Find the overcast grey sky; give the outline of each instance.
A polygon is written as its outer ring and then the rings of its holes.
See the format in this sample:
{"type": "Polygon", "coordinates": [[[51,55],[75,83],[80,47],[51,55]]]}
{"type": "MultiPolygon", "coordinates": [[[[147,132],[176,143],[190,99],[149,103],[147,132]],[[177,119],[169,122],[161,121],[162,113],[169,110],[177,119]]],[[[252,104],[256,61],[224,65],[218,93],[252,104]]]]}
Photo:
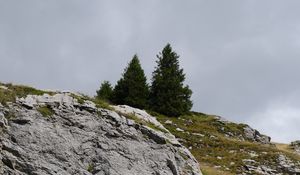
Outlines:
{"type": "Polygon", "coordinates": [[[180,57],[180,62],[186,74],[186,81],[193,91],[194,110],[219,115],[233,121],[244,122],[272,137],[274,141],[286,142],[300,138],[300,39],[300,1],[294,0],[225,0],[191,0],[187,1],[175,0],[106,0],[28,0],[24,1],[10,0],[0,0],[0,81],[31,85],[39,88],[75,90],[92,95],[103,80],[109,80],[114,84],[119,78],[128,62],[136,52],[139,56],[149,80],[155,64],[156,55],[169,41],[180,57]]]}

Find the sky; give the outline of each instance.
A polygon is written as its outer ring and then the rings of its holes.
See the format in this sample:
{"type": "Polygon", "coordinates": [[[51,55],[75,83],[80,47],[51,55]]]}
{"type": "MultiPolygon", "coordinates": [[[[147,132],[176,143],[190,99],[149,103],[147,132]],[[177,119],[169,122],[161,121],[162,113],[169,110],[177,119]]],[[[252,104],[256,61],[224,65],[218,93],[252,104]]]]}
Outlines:
{"type": "Polygon", "coordinates": [[[28,85],[44,89],[71,90],[93,95],[103,80],[109,80],[113,85],[120,78],[124,69],[134,54],[138,54],[150,84],[152,72],[156,64],[156,56],[168,42],[180,56],[179,61],[186,75],[186,82],[193,91],[193,110],[224,117],[232,121],[246,123],[265,134],[271,136],[273,141],[286,143],[300,138],[300,10],[300,1],[294,0],[228,0],[224,1],[216,0],[191,0],[187,1],[175,0],[88,0],[28,0],[24,1],[12,0],[0,0],[0,81],[28,85]]]}

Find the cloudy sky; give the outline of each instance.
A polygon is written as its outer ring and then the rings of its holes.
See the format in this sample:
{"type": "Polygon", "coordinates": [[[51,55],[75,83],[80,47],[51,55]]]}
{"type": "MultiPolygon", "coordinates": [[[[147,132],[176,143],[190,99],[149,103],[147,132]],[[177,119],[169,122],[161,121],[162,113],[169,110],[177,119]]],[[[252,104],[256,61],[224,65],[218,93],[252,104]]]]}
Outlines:
{"type": "Polygon", "coordinates": [[[294,0],[279,1],[273,0],[225,0],[192,0],[188,1],[174,0],[116,0],[28,0],[24,1],[10,0],[0,0],[0,81],[24,84],[46,89],[61,89],[79,91],[92,96],[103,80],[109,80],[114,84],[119,78],[128,62],[136,52],[139,56],[149,80],[155,64],[156,54],[169,42],[180,56],[180,62],[186,74],[186,82],[194,92],[193,97],[194,105],[193,110],[207,113],[220,115],[230,120],[248,123],[253,127],[272,137],[273,141],[284,142],[300,139],[300,10],[300,1],[294,0]]]}

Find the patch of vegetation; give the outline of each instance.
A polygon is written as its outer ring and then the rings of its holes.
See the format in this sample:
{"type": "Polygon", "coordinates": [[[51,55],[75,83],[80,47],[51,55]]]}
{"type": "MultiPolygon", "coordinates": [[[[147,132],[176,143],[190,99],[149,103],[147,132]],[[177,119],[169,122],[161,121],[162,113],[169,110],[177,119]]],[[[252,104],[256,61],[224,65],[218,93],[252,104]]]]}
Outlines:
{"type": "Polygon", "coordinates": [[[279,155],[282,154],[294,161],[300,161],[300,157],[285,150],[276,148],[274,145],[265,145],[240,139],[240,136],[243,136],[243,132],[245,125],[219,121],[215,116],[198,113],[191,113],[188,115],[181,116],[178,118],[172,118],[159,114],[150,111],[151,115],[156,116],[159,121],[163,124],[168,120],[172,120],[172,124],[166,124],[165,126],[172,134],[181,139],[184,146],[191,148],[191,152],[200,163],[200,165],[205,162],[205,167],[201,166],[204,174],[232,174],[242,173],[244,165],[243,159],[250,159],[255,161],[260,165],[268,165],[275,168],[278,163],[277,160],[279,155]],[[230,136],[226,135],[226,133],[234,133],[230,136]],[[178,132],[177,128],[184,130],[178,132]]]}
{"type": "Polygon", "coordinates": [[[9,90],[3,89],[0,88],[0,102],[2,105],[6,105],[7,102],[15,102],[16,98],[16,94],[13,92],[9,90]]]}
{"type": "Polygon", "coordinates": [[[36,110],[42,114],[42,116],[47,117],[49,117],[53,115],[54,113],[54,112],[50,107],[46,106],[41,106],[43,107],[40,107],[36,110]]]}
{"type": "Polygon", "coordinates": [[[16,115],[14,111],[9,111],[9,112],[5,114],[5,118],[8,120],[12,119],[16,117],[16,115]]]}
{"type": "Polygon", "coordinates": [[[110,105],[107,101],[94,97],[96,98],[92,98],[86,95],[82,94],[79,95],[71,94],[72,97],[76,99],[79,104],[84,104],[84,103],[86,100],[91,101],[94,103],[95,103],[96,107],[98,108],[102,108],[110,110],[113,110],[112,106],[111,108],[110,105]]]}
{"type": "Polygon", "coordinates": [[[50,93],[51,95],[51,92],[47,92],[42,90],[40,90],[30,87],[22,85],[17,85],[7,84],[6,87],[9,87],[7,88],[15,93],[17,97],[21,98],[22,97],[26,97],[28,95],[43,95],[45,93],[50,93]]]}
{"type": "Polygon", "coordinates": [[[92,100],[96,105],[97,108],[102,108],[110,110],[114,110],[107,101],[105,101],[100,99],[94,98],[96,99],[92,99],[92,100]]]}
{"type": "Polygon", "coordinates": [[[80,95],[71,94],[71,97],[75,98],[79,104],[84,104],[84,101],[87,100],[88,97],[86,97],[82,95],[78,96],[80,95]]]}
{"type": "Polygon", "coordinates": [[[275,144],[277,148],[278,149],[282,151],[287,152],[293,154],[294,152],[294,150],[293,150],[291,145],[287,144],[275,143],[275,144]]]}
{"type": "Polygon", "coordinates": [[[55,93],[36,89],[31,87],[21,85],[5,84],[1,83],[1,86],[4,86],[8,88],[6,89],[4,89],[0,88],[0,103],[4,105],[6,105],[7,102],[15,102],[17,97],[22,98],[20,97],[25,97],[28,95],[42,95],[46,93],[47,93],[51,95],[55,93]]]}
{"type": "Polygon", "coordinates": [[[201,165],[201,170],[203,174],[204,175],[233,175],[232,173],[223,171],[213,167],[202,164],[201,165]]]}
{"type": "Polygon", "coordinates": [[[95,167],[94,168],[94,164],[89,164],[87,168],[87,171],[91,173],[93,172],[95,167]]]}

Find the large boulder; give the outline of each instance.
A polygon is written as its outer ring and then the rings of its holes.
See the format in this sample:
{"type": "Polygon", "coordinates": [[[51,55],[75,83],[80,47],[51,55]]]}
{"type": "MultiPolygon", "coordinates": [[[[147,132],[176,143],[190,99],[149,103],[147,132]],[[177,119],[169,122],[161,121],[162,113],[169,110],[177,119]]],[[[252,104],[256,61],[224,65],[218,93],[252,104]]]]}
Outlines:
{"type": "Polygon", "coordinates": [[[260,132],[248,126],[244,127],[244,136],[245,136],[247,140],[255,141],[263,144],[270,144],[271,138],[268,136],[261,134],[260,133],[260,132]]]}
{"type": "MultiPolygon", "coordinates": [[[[6,107],[9,112],[15,114],[8,121],[0,115],[0,125],[7,126],[4,132],[1,133],[0,146],[0,174],[7,175],[23,175],[27,174],[40,175],[89,175],[93,174],[100,175],[181,175],[185,174],[189,175],[201,175],[198,162],[184,146],[177,144],[178,142],[174,136],[168,131],[163,132],[145,125],[141,125],[133,120],[127,118],[119,112],[105,109],[96,108],[94,104],[89,101],[79,104],[76,99],[65,93],[52,96],[48,95],[38,96],[33,95],[17,100],[17,102],[6,107]],[[45,106],[54,112],[50,116],[46,116],[39,112],[39,108],[45,106]]],[[[159,126],[163,126],[157,120],[148,114],[137,109],[130,108],[130,113],[134,112],[142,118],[143,116],[149,122],[154,122],[159,126]]]]}
{"type": "Polygon", "coordinates": [[[293,150],[298,154],[300,154],[300,140],[295,141],[291,142],[291,144],[290,145],[293,150]]]}

